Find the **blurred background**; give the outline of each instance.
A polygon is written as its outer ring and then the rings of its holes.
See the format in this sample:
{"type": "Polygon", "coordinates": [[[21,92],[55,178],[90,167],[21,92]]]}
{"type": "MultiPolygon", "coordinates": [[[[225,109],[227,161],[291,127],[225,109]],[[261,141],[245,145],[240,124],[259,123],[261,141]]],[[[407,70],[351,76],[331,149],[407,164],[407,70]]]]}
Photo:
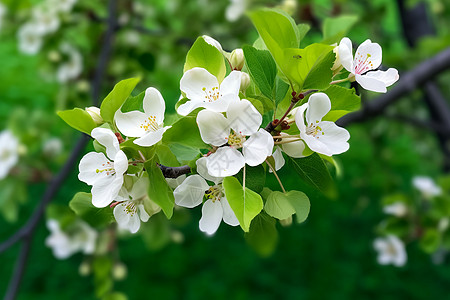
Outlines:
{"type": "MultiPolygon", "coordinates": [[[[286,167],[279,172],[286,189],[301,189],[311,198],[311,211],[306,223],[284,227],[277,223],[278,233],[267,238],[274,245],[262,250],[248,245],[240,229],[222,225],[213,237],[206,237],[198,228],[201,210],[176,211],[172,222],[168,222],[162,214],[154,215],[139,234],[122,236],[117,242],[113,255],[93,261],[79,253],[65,260],[57,260],[44,242],[49,232],[42,221],[37,228],[17,299],[96,299],[103,288],[120,291],[108,299],[144,298],[165,299],[373,299],[445,299],[449,295],[450,262],[446,255],[450,245],[450,233],[438,223],[450,215],[448,134],[441,130],[445,124],[425,86],[404,95],[379,115],[372,115],[347,125],[351,135],[349,151],[337,157],[339,172],[333,170],[339,192],[338,199],[329,199],[301,183],[286,167]],[[408,259],[404,267],[378,265],[373,242],[376,238],[388,233],[397,235],[404,240],[408,259]],[[433,179],[443,192],[438,199],[426,200],[412,182],[415,176],[427,176],[433,179]],[[384,205],[401,201],[414,213],[412,218],[398,218],[383,212],[384,205]],[[111,274],[109,281],[99,280],[99,272],[111,274]]],[[[0,0],[0,131],[9,130],[18,140],[18,161],[6,177],[0,179],[0,241],[4,241],[25,223],[36,208],[50,179],[67,160],[80,135],[57,117],[56,111],[76,107],[88,107],[105,96],[119,80],[141,75],[142,80],[135,91],[136,95],[151,85],[160,90],[166,102],[167,114],[175,114],[174,106],[180,95],[179,84],[187,51],[198,36],[208,35],[219,41],[227,51],[255,42],[258,35],[244,11],[256,7],[278,7],[286,11],[299,23],[306,23],[312,26],[302,45],[321,41],[324,19],[351,15],[354,24],[346,35],[357,45],[369,38],[383,47],[383,66],[397,68],[401,75],[450,46],[450,3],[446,0],[335,0],[248,1],[176,0],[98,0],[0,0]],[[33,26],[38,19],[42,27],[33,26]]],[[[78,170],[75,166],[51,204],[66,206],[76,192],[91,190],[77,179],[78,170]]],[[[5,294],[21,246],[17,244],[1,254],[0,293],[5,294]]],[[[450,72],[446,71],[431,79],[442,100],[450,99],[450,72]]],[[[377,100],[378,94],[361,91],[363,104],[377,100]]],[[[270,189],[278,190],[276,179],[268,175],[270,189]]]]}

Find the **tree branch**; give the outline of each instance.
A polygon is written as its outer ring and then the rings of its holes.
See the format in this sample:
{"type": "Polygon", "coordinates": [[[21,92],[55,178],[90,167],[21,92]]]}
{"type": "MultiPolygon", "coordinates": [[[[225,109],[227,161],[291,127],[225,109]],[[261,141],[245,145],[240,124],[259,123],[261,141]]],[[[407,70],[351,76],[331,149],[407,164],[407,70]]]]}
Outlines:
{"type": "Polygon", "coordinates": [[[182,166],[178,167],[169,167],[162,165],[159,164],[159,166],[165,178],[176,178],[184,174],[187,174],[191,172],[191,168],[187,165],[182,166]]]}

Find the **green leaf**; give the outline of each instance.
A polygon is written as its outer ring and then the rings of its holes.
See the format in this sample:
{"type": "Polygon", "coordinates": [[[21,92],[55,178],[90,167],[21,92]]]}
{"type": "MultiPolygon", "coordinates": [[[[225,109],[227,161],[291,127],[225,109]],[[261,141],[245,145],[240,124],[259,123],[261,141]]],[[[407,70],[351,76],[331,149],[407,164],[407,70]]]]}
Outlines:
{"type": "Polygon", "coordinates": [[[201,153],[198,148],[195,148],[176,143],[171,143],[168,145],[170,149],[177,158],[177,159],[180,163],[193,160],[194,159],[199,155],[201,154],[201,153]]]}
{"type": "Polygon", "coordinates": [[[129,79],[123,80],[117,83],[113,89],[106,97],[103,101],[100,108],[102,117],[105,122],[113,123],[115,113],[122,105],[125,102],[140,80],[140,78],[131,78],[129,79]]]}
{"type": "Polygon", "coordinates": [[[263,212],[256,216],[252,222],[250,227],[250,231],[244,235],[247,243],[261,256],[266,257],[273,253],[276,247],[278,240],[278,233],[276,229],[276,221],[263,212]]]}
{"type": "MultiPolygon", "coordinates": [[[[263,190],[265,183],[266,177],[266,173],[264,167],[261,165],[259,165],[255,167],[245,166],[245,172],[246,176],[245,181],[245,186],[250,189],[258,193],[259,193],[263,190]]],[[[239,173],[235,175],[238,179],[241,184],[243,184],[243,168],[239,173]]]]}
{"type": "Polygon", "coordinates": [[[288,200],[289,195],[278,191],[273,191],[269,196],[264,206],[264,210],[265,210],[267,214],[277,219],[282,220],[286,219],[294,214],[296,210],[292,206],[288,200]]]}
{"type": "Polygon", "coordinates": [[[296,158],[288,157],[288,161],[290,166],[299,176],[304,182],[310,185],[323,193],[328,196],[332,198],[336,196],[337,191],[333,180],[324,162],[317,153],[311,155],[303,158],[296,158]]]}
{"type": "Polygon", "coordinates": [[[68,125],[77,130],[90,135],[93,129],[97,127],[97,125],[92,118],[88,112],[79,108],[75,108],[71,110],[58,111],[57,113],[59,117],[65,121],[68,125]]]}
{"type": "Polygon", "coordinates": [[[428,253],[432,253],[436,251],[438,249],[441,242],[441,236],[437,229],[432,228],[428,228],[420,240],[420,246],[424,251],[428,253]]]}
{"type": "Polygon", "coordinates": [[[287,199],[292,206],[295,210],[297,223],[301,223],[305,221],[307,218],[309,214],[310,210],[310,203],[309,199],[305,193],[298,191],[293,190],[295,191],[290,191],[286,193],[287,199]]]}
{"type": "Polygon", "coordinates": [[[300,43],[309,31],[311,27],[307,24],[298,24],[297,26],[299,34],[299,37],[300,43]]]}
{"type": "Polygon", "coordinates": [[[155,158],[144,164],[146,170],[149,177],[149,183],[148,195],[150,199],[160,206],[167,218],[169,219],[173,216],[174,200],[173,191],[168,185],[162,172],[157,163],[155,158]]]}
{"type": "Polygon", "coordinates": [[[323,118],[323,120],[335,122],[336,120],[350,112],[360,109],[361,100],[359,96],[357,96],[354,89],[349,89],[339,86],[333,85],[322,92],[327,94],[330,99],[331,103],[331,109],[329,113],[323,118]]]}
{"type": "Polygon", "coordinates": [[[332,78],[332,72],[331,68],[335,59],[332,46],[323,44],[313,44],[303,49],[284,49],[284,55],[283,64],[281,68],[286,76],[296,85],[299,90],[312,89],[323,89],[329,86],[332,78]]]}
{"type": "Polygon", "coordinates": [[[177,158],[172,152],[169,147],[169,146],[163,144],[160,144],[156,145],[156,154],[158,157],[158,162],[166,166],[172,167],[176,167],[180,165],[180,164],[177,159],[177,158]]]}
{"type": "Polygon", "coordinates": [[[243,49],[247,67],[248,67],[250,74],[252,78],[260,90],[264,95],[270,99],[273,99],[273,93],[277,71],[276,63],[274,61],[269,51],[263,50],[258,50],[250,46],[244,46],[243,49]]]}
{"type": "Polygon", "coordinates": [[[275,104],[277,107],[279,103],[285,98],[290,86],[282,80],[279,78],[278,77],[276,81],[275,96],[275,104]]]}
{"type": "Polygon", "coordinates": [[[142,92],[136,96],[129,96],[124,103],[121,108],[121,110],[122,112],[139,111],[143,112],[143,101],[145,94],[145,92],[146,91],[142,92]]]}
{"type": "Polygon", "coordinates": [[[101,299],[104,300],[128,300],[128,297],[124,294],[120,292],[113,292],[106,295],[101,299]]]}
{"type": "Polygon", "coordinates": [[[191,48],[187,54],[186,61],[184,67],[184,72],[191,69],[195,67],[205,68],[207,70],[213,75],[217,77],[219,82],[221,82],[225,76],[226,72],[226,68],[224,58],[222,53],[218,49],[211,45],[206,42],[202,37],[198,37],[191,48]]]}
{"type": "Polygon", "coordinates": [[[240,223],[241,227],[245,232],[249,231],[251,221],[259,214],[263,207],[263,203],[262,199],[260,195],[251,190],[246,187],[244,188],[239,182],[237,178],[233,177],[226,177],[223,181],[223,185],[227,199],[231,207],[240,223]]]}
{"type": "Polygon", "coordinates": [[[165,132],[162,139],[163,143],[176,143],[195,148],[200,149],[207,149],[210,147],[206,144],[205,144],[201,138],[197,123],[196,122],[196,117],[192,116],[187,116],[180,119],[172,125],[172,127],[165,132]]]}
{"type": "Polygon", "coordinates": [[[325,18],[323,25],[323,30],[324,38],[322,43],[329,44],[338,43],[342,38],[346,36],[348,32],[355,24],[358,20],[358,16],[346,15],[348,16],[341,16],[333,18],[325,18]]]}
{"type": "Polygon", "coordinates": [[[95,207],[92,203],[92,196],[90,193],[78,192],[69,203],[69,207],[80,217],[92,226],[95,227],[100,227],[105,226],[109,224],[114,220],[112,208],[108,207],[103,208],[99,208],[95,207]]]}

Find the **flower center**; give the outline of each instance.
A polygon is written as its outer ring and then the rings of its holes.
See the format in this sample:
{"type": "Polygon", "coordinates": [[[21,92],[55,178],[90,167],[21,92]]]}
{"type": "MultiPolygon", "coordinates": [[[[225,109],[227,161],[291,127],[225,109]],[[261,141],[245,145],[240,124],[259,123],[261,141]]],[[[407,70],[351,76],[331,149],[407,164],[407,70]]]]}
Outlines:
{"type": "Polygon", "coordinates": [[[140,128],[142,128],[146,131],[157,131],[159,128],[158,124],[156,121],[156,117],[154,116],[149,116],[140,126],[140,128]]]}
{"type": "MultiPolygon", "coordinates": [[[[314,125],[314,123],[310,123],[310,124],[306,129],[306,133],[307,135],[311,135],[316,138],[317,138],[318,140],[320,135],[324,135],[324,133],[321,128],[318,124],[314,125]]],[[[316,123],[319,123],[319,121],[316,121],[316,123]]]]}
{"type": "Polygon", "coordinates": [[[246,141],[246,137],[239,132],[240,133],[233,133],[235,132],[231,133],[227,139],[228,141],[228,145],[238,148],[242,147],[244,142],[246,141]]]}
{"type": "Polygon", "coordinates": [[[355,59],[356,64],[355,69],[355,74],[359,74],[359,75],[365,72],[373,69],[373,64],[371,59],[371,55],[368,53],[365,58],[360,54],[358,58],[357,56],[355,59]]]}
{"type": "Polygon", "coordinates": [[[116,173],[114,168],[114,164],[113,163],[108,161],[107,163],[102,164],[102,169],[96,169],[96,173],[101,173],[105,172],[107,176],[114,175],[116,173]]]}
{"type": "Polygon", "coordinates": [[[214,203],[216,201],[220,201],[220,200],[223,195],[223,190],[221,185],[216,185],[211,187],[206,191],[205,192],[205,196],[207,199],[211,199],[214,203]]]}
{"type": "Polygon", "coordinates": [[[204,99],[205,97],[204,102],[213,102],[219,99],[222,95],[220,92],[220,91],[219,87],[214,87],[210,90],[207,91],[206,87],[203,87],[202,90],[205,94],[204,99]]]}
{"type": "Polygon", "coordinates": [[[386,252],[392,256],[398,255],[397,254],[396,248],[392,245],[392,244],[388,244],[386,248],[386,252]]]}
{"type": "Polygon", "coordinates": [[[12,155],[11,151],[10,151],[7,149],[6,149],[0,152],[0,159],[1,161],[5,161],[12,155]]]}
{"type": "Polygon", "coordinates": [[[134,216],[137,212],[137,208],[135,203],[133,202],[135,201],[128,201],[123,205],[125,205],[125,209],[126,213],[132,215],[130,216],[134,216]]]}

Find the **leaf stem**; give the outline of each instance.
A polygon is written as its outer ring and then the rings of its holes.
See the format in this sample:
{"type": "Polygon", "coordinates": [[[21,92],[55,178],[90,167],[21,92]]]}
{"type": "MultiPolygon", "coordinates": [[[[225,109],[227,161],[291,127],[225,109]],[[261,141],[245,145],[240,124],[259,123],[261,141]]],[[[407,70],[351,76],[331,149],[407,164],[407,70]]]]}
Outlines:
{"type": "Polygon", "coordinates": [[[350,79],[348,78],[344,78],[346,79],[337,80],[330,82],[330,85],[336,84],[348,81],[350,79]]]}
{"type": "Polygon", "coordinates": [[[293,142],[299,141],[301,140],[299,137],[298,139],[286,141],[274,142],[275,145],[285,144],[293,142]]]}
{"type": "Polygon", "coordinates": [[[275,176],[284,194],[285,192],[286,194],[286,191],[279,177],[276,172],[275,168],[271,166],[271,165],[266,158],[266,162],[269,167],[272,171],[272,172],[275,176]]]}

